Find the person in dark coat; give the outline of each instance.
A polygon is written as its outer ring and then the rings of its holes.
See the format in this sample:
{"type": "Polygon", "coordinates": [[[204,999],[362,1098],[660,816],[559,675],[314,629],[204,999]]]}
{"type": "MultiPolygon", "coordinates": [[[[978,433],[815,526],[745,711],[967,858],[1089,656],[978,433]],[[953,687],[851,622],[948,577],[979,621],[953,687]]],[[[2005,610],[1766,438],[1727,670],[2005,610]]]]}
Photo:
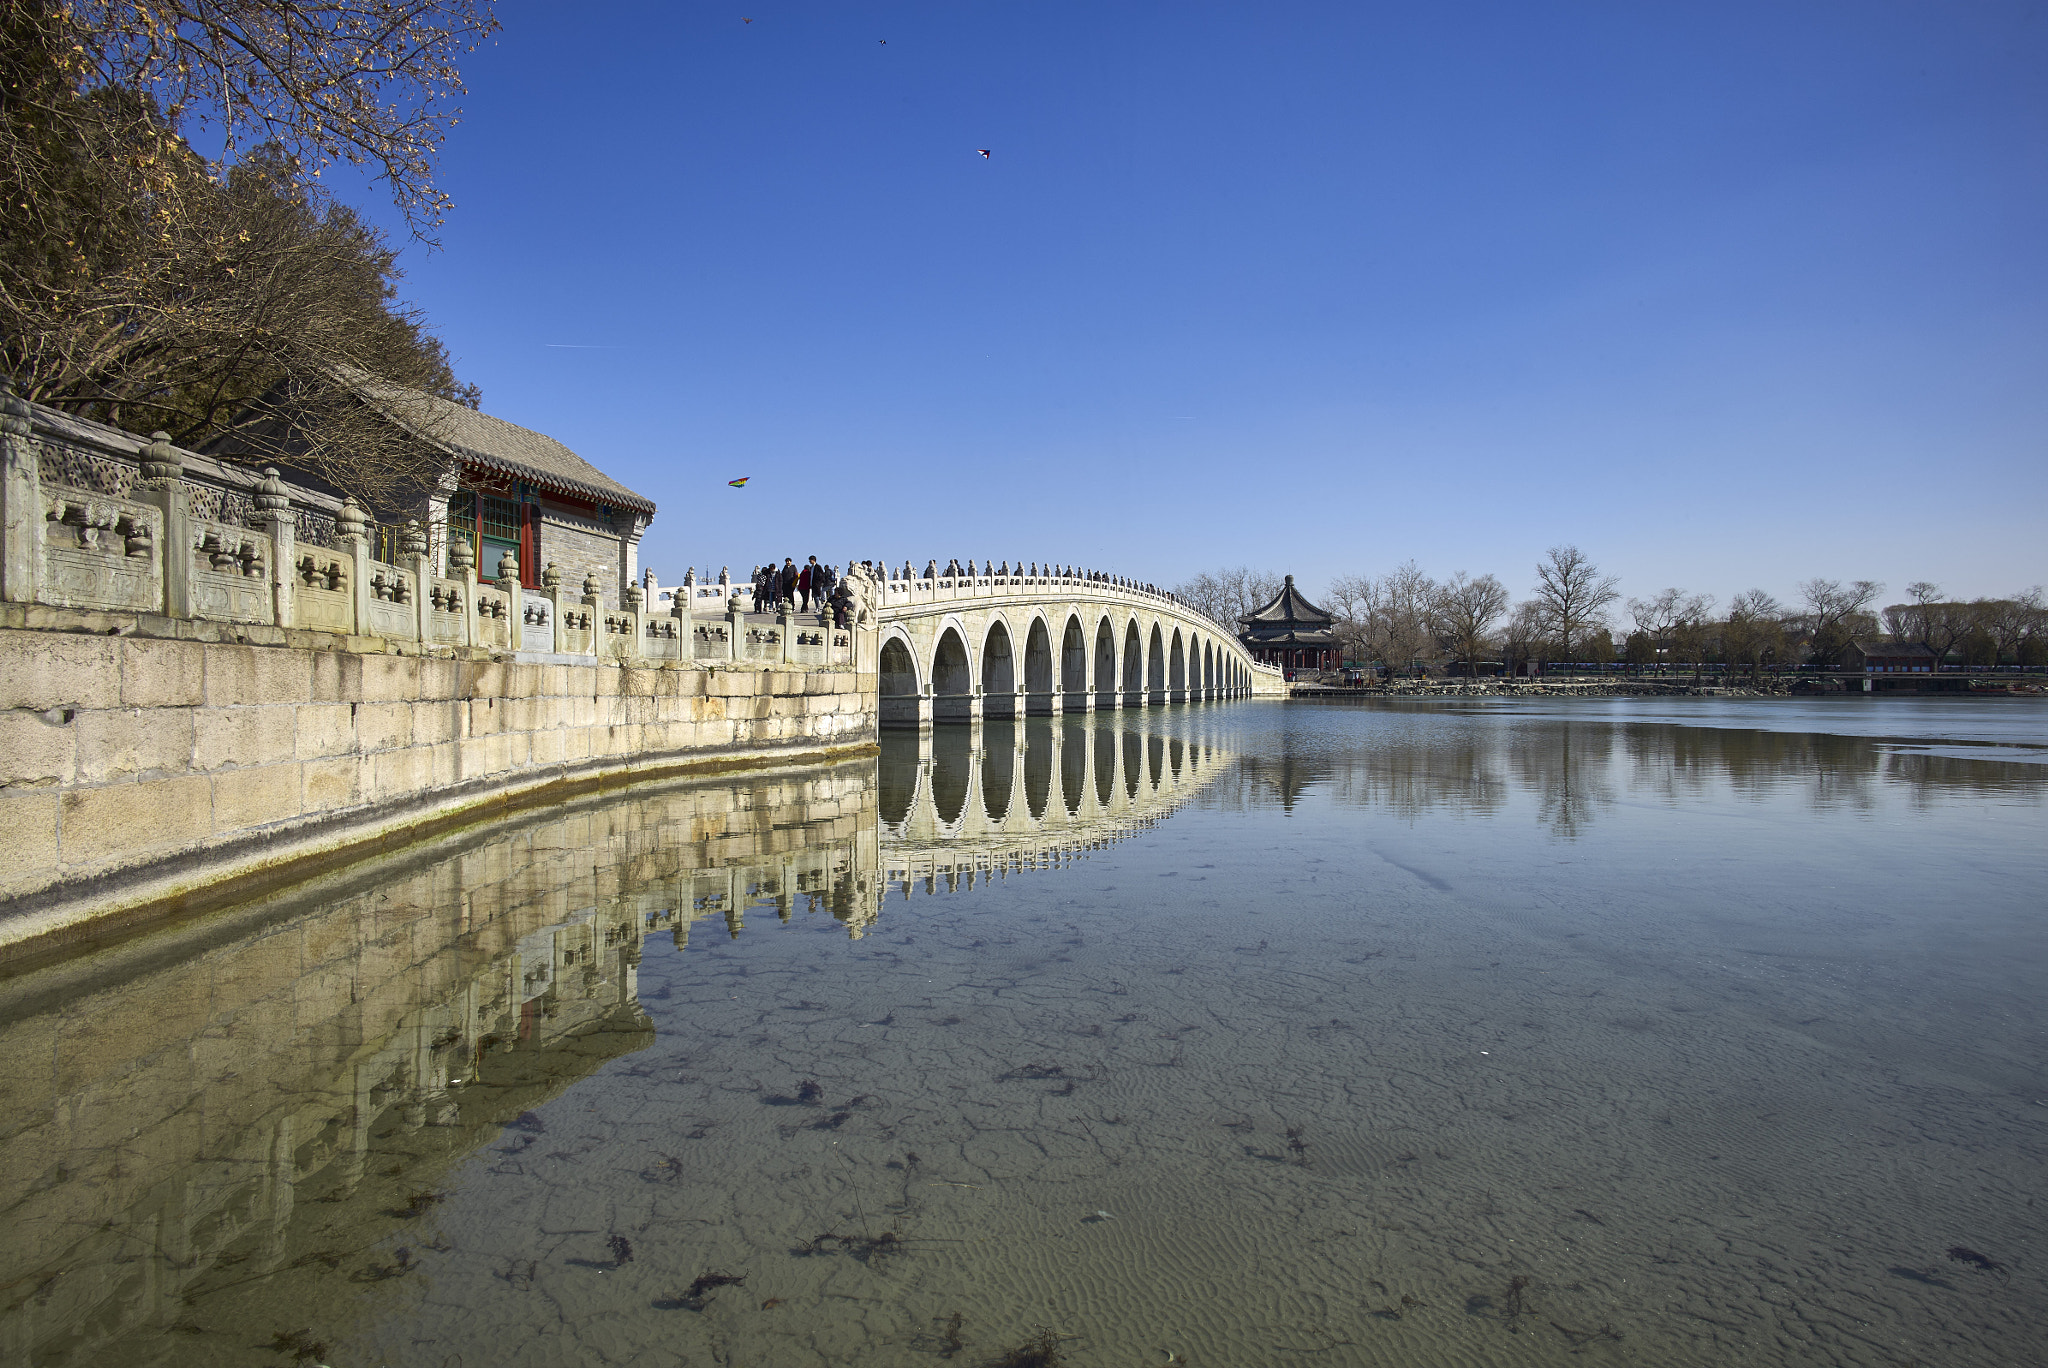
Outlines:
{"type": "Polygon", "coordinates": [[[824,611],[840,578],[829,564],[816,564],[813,570],[812,578],[813,601],[820,612],[824,611]]]}
{"type": "Polygon", "coordinates": [[[776,588],[776,598],[778,606],[793,605],[798,581],[798,571],[791,557],[786,557],[779,572],[776,588]]]}

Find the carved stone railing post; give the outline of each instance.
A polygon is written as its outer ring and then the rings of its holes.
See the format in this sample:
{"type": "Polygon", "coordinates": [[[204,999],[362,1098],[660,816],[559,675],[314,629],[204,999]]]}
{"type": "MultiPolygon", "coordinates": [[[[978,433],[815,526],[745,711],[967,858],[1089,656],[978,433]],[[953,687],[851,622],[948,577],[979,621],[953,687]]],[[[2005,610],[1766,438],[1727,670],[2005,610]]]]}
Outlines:
{"type": "Polygon", "coordinates": [[[432,639],[431,633],[433,608],[429,594],[433,579],[433,565],[430,553],[431,542],[428,529],[417,519],[409,519],[401,536],[400,547],[402,564],[413,573],[414,581],[414,603],[418,642],[424,648],[432,639]]]}
{"type": "Polygon", "coordinates": [[[12,380],[0,382],[0,597],[9,602],[34,603],[41,586],[45,518],[40,490],[40,461],[38,445],[34,440],[29,405],[19,398],[12,380]]]}
{"type": "Polygon", "coordinates": [[[475,571],[475,550],[465,529],[451,527],[446,555],[448,568],[446,576],[457,584],[463,622],[462,645],[473,647],[481,642],[480,616],[475,571]]]}
{"type": "Polygon", "coordinates": [[[644,633],[644,615],[645,593],[639,585],[629,581],[621,589],[621,619],[626,625],[630,648],[627,654],[628,660],[646,656],[644,633]]]}
{"type": "Polygon", "coordinates": [[[371,549],[367,511],[350,495],[336,514],[337,550],[350,561],[351,617],[350,632],[353,636],[366,634],[370,619],[369,603],[372,593],[370,565],[371,549]]]}
{"type": "Polygon", "coordinates": [[[154,505],[164,514],[164,529],[159,544],[164,570],[164,611],[166,616],[182,619],[191,617],[191,574],[193,550],[190,525],[189,494],[183,484],[182,454],[170,444],[168,432],[152,432],[150,444],[141,450],[140,477],[136,489],[137,500],[154,505]]]}
{"type": "Polygon", "coordinates": [[[496,570],[496,587],[505,597],[506,645],[507,651],[518,651],[523,645],[524,608],[523,591],[517,554],[508,548],[500,557],[496,570]]]}
{"type": "Polygon", "coordinates": [[[602,603],[602,585],[593,571],[586,574],[581,601],[584,614],[590,619],[590,649],[594,659],[601,661],[605,657],[606,643],[606,633],[602,603]]]}
{"type": "Polygon", "coordinates": [[[793,605],[785,602],[778,605],[777,621],[780,640],[780,660],[784,663],[790,663],[795,618],[793,605]]]}
{"type": "Polygon", "coordinates": [[[541,593],[546,597],[554,624],[554,644],[556,652],[563,652],[566,647],[567,624],[564,617],[563,607],[566,600],[562,584],[562,575],[557,563],[550,561],[545,564],[541,577],[541,593]]]}
{"type": "Polygon", "coordinates": [[[296,521],[291,512],[287,490],[277,467],[266,467],[253,499],[262,530],[270,537],[273,545],[272,578],[274,621],[278,626],[288,628],[295,624],[296,558],[295,549],[296,521]]]}
{"type": "MultiPolygon", "coordinates": [[[[728,658],[737,661],[743,657],[742,634],[744,627],[744,611],[738,593],[730,593],[727,599],[728,658]]],[[[730,581],[721,578],[721,587],[730,589],[730,581]]]]}

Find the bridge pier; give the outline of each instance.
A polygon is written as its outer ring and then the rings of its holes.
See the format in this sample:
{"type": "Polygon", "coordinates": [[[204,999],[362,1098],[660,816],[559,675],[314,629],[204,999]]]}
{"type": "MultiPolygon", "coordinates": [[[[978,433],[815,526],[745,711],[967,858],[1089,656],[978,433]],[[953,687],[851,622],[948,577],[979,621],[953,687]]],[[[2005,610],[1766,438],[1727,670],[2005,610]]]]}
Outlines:
{"type": "Polygon", "coordinates": [[[932,700],[927,696],[914,694],[883,694],[879,700],[879,722],[883,727],[928,729],[933,721],[932,700]]]}
{"type": "Polygon", "coordinates": [[[971,693],[946,693],[932,695],[932,718],[934,722],[975,721],[980,717],[980,698],[971,693]]]}
{"type": "Polygon", "coordinates": [[[1084,714],[1094,711],[1094,699],[1091,693],[1084,691],[1070,691],[1065,694],[1061,702],[1061,712],[1069,714],[1084,714]]]}
{"type": "Polygon", "coordinates": [[[1020,706],[1021,692],[1013,690],[990,690],[981,695],[981,716],[991,720],[1011,720],[1019,716],[1022,710],[1020,706]]]}
{"type": "Polygon", "coordinates": [[[1053,716],[1059,712],[1059,695],[1049,691],[1041,692],[1026,692],[1022,695],[1026,716],[1053,716]]]}

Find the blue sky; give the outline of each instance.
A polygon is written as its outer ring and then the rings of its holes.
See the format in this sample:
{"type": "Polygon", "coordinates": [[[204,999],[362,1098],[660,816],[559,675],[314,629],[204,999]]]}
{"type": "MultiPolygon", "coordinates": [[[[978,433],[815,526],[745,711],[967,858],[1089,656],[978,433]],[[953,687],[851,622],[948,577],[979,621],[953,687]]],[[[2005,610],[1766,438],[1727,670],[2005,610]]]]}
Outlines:
{"type": "Polygon", "coordinates": [[[503,36],[467,62],[471,93],[444,155],[444,182],[458,202],[438,252],[407,251],[408,284],[495,415],[550,433],[661,505],[642,556],[661,576],[778,556],[1052,559],[1170,583],[1220,563],[1293,571],[1310,587],[1414,558],[1431,572],[1496,572],[1521,596],[1545,547],[1574,541],[1639,595],[1672,584],[1728,596],[1755,585],[1792,599],[1802,578],[1932,579],[1964,597],[2048,581],[2048,6],[1983,4],[872,4],[734,0],[728,4],[499,5],[503,36]]]}

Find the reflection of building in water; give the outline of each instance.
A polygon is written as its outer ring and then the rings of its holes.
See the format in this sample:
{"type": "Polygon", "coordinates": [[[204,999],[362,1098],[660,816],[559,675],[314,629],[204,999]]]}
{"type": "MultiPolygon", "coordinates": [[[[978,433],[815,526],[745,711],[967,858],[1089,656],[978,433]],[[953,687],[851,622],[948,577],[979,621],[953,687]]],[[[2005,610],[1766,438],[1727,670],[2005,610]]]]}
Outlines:
{"type": "Polygon", "coordinates": [[[929,893],[943,880],[948,890],[1008,871],[1066,862],[1074,855],[1140,833],[1163,819],[1206,787],[1223,768],[1224,753],[1206,739],[1154,733],[1141,726],[1119,726],[1114,714],[1088,718],[950,727],[919,734],[885,734],[879,767],[881,820],[880,867],[884,884],[923,882],[929,893]]]}
{"type": "Polygon", "coordinates": [[[0,1362],[203,1362],[220,1344],[166,1328],[192,1319],[209,1296],[267,1276],[314,1308],[375,1295],[371,1285],[402,1272],[381,1249],[455,1164],[490,1135],[608,1062],[652,1043],[653,1028],[635,998],[643,938],[660,926],[683,938],[693,917],[722,912],[733,927],[748,901],[833,914],[859,932],[877,904],[874,768],[861,763],[787,777],[610,795],[384,863],[226,919],[178,928],[99,957],[14,978],[0,999],[0,1214],[9,1236],[0,1252],[0,1362]]]}

